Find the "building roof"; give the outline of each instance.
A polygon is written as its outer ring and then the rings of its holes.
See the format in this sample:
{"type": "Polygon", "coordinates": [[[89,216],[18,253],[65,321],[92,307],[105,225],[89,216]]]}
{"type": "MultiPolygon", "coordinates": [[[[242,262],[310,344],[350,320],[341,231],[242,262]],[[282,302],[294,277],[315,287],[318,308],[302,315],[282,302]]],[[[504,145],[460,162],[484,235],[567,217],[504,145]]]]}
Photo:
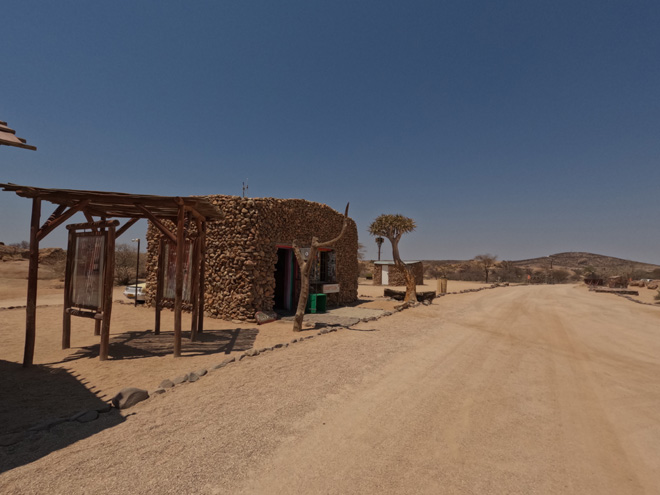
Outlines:
{"type": "Polygon", "coordinates": [[[30,150],[36,150],[37,148],[33,146],[26,144],[26,140],[15,135],[15,131],[13,129],[9,128],[7,122],[0,121],[0,145],[4,145],[17,147],[30,150]]]}
{"type": "Polygon", "coordinates": [[[148,209],[151,214],[159,218],[165,218],[176,219],[179,205],[181,204],[209,220],[221,219],[224,214],[205,197],[176,197],[129,194],[125,193],[94,191],[44,188],[0,183],[0,187],[5,191],[14,192],[19,196],[29,198],[39,198],[60,205],[74,207],[82,201],[88,200],[84,210],[90,214],[102,217],[137,218],[145,217],[144,208],[148,209]]]}

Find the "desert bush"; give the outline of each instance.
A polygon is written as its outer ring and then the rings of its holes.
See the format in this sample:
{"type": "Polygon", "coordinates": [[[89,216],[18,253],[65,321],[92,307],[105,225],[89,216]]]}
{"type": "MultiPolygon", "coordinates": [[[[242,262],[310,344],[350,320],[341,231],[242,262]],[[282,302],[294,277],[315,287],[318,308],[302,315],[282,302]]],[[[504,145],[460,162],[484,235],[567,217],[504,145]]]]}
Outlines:
{"type": "Polygon", "coordinates": [[[373,268],[372,264],[370,261],[358,260],[358,276],[361,277],[366,277],[366,274],[370,272],[373,268]]]}
{"type": "Polygon", "coordinates": [[[492,271],[493,279],[502,282],[508,282],[512,283],[525,281],[526,277],[525,270],[520,267],[515,266],[511,261],[503,261],[492,271]]]}
{"type": "Polygon", "coordinates": [[[568,271],[560,269],[555,269],[557,270],[551,270],[550,275],[550,279],[551,279],[553,283],[564,283],[569,279],[570,275],[568,271]]]}
{"type": "Polygon", "coordinates": [[[366,279],[371,280],[373,279],[373,274],[370,272],[369,272],[365,274],[366,279]]]}
{"type": "MultiPolygon", "coordinates": [[[[127,285],[135,282],[136,267],[137,257],[137,253],[135,245],[127,244],[117,244],[115,251],[115,285],[127,285]]],[[[146,253],[141,253],[140,258],[140,264],[138,272],[138,278],[142,278],[146,277],[146,253]]]]}
{"type": "Polygon", "coordinates": [[[28,241],[24,240],[22,242],[9,244],[10,247],[14,247],[20,249],[25,250],[29,249],[30,245],[28,241]]]}

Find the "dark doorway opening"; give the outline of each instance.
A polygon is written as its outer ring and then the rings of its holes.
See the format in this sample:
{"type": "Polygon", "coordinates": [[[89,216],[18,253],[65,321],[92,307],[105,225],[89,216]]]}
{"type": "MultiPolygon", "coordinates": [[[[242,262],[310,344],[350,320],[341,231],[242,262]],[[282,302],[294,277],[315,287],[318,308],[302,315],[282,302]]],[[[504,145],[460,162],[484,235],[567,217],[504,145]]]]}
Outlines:
{"type": "Polygon", "coordinates": [[[275,268],[275,276],[274,309],[280,312],[289,313],[295,311],[296,306],[300,289],[300,275],[299,268],[292,249],[285,247],[280,247],[277,251],[277,260],[275,268]]]}

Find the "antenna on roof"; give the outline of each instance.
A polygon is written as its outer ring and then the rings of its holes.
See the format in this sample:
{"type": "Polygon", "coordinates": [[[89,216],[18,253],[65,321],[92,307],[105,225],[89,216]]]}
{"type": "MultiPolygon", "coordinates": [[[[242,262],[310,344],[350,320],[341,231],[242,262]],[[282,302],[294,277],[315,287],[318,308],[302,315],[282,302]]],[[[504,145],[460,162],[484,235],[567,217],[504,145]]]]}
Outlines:
{"type": "Polygon", "coordinates": [[[248,183],[248,179],[246,178],[245,182],[242,183],[242,193],[243,191],[242,197],[245,198],[246,192],[248,189],[249,188],[248,183]]]}

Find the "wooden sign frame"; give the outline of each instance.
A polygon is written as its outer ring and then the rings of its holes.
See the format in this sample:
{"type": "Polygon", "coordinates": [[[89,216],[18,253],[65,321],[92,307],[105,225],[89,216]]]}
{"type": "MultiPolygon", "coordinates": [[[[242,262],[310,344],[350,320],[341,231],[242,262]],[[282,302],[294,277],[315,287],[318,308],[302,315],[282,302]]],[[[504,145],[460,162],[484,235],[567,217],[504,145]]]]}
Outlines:
{"type": "Polygon", "coordinates": [[[107,360],[109,351],[109,335],[115,260],[115,248],[116,228],[120,223],[116,220],[67,225],[69,232],[65,278],[63,321],[62,348],[66,349],[71,347],[71,316],[85,317],[95,319],[94,335],[101,335],[99,356],[101,360],[107,360]],[[78,286],[81,282],[91,283],[90,288],[95,290],[99,293],[95,303],[79,293],[78,286]],[[87,238],[102,239],[102,247],[99,251],[98,243],[90,251],[89,247],[83,248],[80,241],[87,238]],[[85,270],[84,274],[80,275],[79,270],[85,270]],[[99,267],[95,269],[97,262],[99,267]]]}

